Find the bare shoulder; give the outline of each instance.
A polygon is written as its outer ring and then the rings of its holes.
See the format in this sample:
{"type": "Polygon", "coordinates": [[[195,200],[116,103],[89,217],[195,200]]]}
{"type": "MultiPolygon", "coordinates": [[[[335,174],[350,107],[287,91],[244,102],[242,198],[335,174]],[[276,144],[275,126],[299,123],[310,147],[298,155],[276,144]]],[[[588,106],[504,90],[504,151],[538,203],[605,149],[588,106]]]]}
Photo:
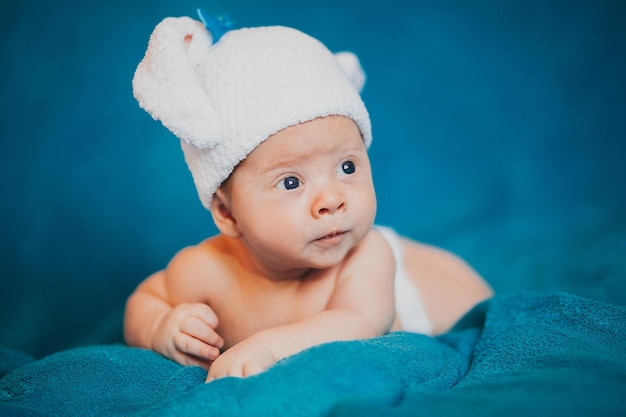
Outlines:
{"type": "Polygon", "coordinates": [[[483,278],[466,262],[458,256],[446,250],[429,245],[402,238],[405,255],[404,263],[407,273],[419,290],[436,334],[447,331],[468,311],[476,304],[492,296],[493,291],[483,278]]]}
{"type": "Polygon", "coordinates": [[[220,244],[218,239],[215,237],[203,241],[195,245],[188,246],[178,251],[168,264],[167,269],[168,273],[173,274],[187,274],[194,271],[203,270],[208,266],[213,266],[218,261],[220,244]]]}
{"type": "Polygon", "coordinates": [[[395,263],[392,251],[387,241],[377,229],[372,229],[363,240],[355,249],[348,261],[352,264],[367,268],[380,268],[387,269],[389,266],[394,267],[395,263]]]}
{"type": "Polygon", "coordinates": [[[390,256],[392,256],[392,252],[388,242],[386,238],[382,235],[380,231],[375,228],[373,228],[368,234],[364,240],[364,244],[369,251],[376,252],[381,252],[390,256]]]}
{"type": "Polygon", "coordinates": [[[385,238],[377,230],[371,230],[366,236],[352,251],[346,258],[339,270],[338,282],[341,283],[343,288],[347,288],[355,295],[364,293],[364,288],[385,292],[387,287],[393,291],[393,282],[395,275],[395,260],[390,247],[385,238]]]}
{"type": "Polygon", "coordinates": [[[392,327],[395,316],[394,289],[395,267],[395,260],[390,247],[385,238],[376,230],[371,230],[349,255],[340,269],[338,279],[330,300],[326,305],[326,309],[341,309],[359,312],[362,317],[366,318],[367,328],[367,334],[375,335],[384,334],[392,327]]]}
{"type": "Polygon", "coordinates": [[[220,237],[213,237],[197,244],[183,248],[172,258],[163,273],[164,284],[175,302],[205,302],[207,288],[216,288],[228,272],[228,259],[225,246],[220,237]]]}

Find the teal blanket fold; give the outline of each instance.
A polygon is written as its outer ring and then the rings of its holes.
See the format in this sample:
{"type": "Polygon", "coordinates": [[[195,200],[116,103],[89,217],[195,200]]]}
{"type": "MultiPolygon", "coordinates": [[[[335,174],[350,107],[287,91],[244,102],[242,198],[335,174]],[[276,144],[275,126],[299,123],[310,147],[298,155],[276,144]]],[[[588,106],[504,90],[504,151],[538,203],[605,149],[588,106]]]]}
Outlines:
{"type": "Polygon", "coordinates": [[[247,379],[227,378],[204,385],[205,374],[200,368],[180,366],[150,351],[116,345],[87,347],[64,351],[26,364],[19,353],[0,350],[0,363],[14,363],[14,367],[0,381],[0,416],[303,416],[444,416],[555,416],[625,416],[626,409],[626,308],[563,293],[546,294],[517,293],[497,296],[473,309],[451,332],[436,338],[401,332],[363,341],[337,342],[314,347],[278,363],[265,373],[247,379]]]}

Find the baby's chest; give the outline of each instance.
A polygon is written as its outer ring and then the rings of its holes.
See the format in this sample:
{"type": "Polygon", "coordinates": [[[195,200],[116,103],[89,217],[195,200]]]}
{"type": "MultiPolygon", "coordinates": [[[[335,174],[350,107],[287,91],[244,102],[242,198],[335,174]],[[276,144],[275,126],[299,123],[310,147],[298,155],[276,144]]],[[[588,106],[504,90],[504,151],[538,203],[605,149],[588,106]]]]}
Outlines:
{"type": "Polygon", "coordinates": [[[216,311],[219,321],[218,333],[224,338],[227,348],[261,331],[272,328],[296,323],[324,311],[332,295],[332,291],[328,291],[323,288],[310,288],[307,292],[285,295],[277,294],[268,295],[254,294],[250,295],[234,294],[230,296],[228,302],[224,301],[216,311]]]}

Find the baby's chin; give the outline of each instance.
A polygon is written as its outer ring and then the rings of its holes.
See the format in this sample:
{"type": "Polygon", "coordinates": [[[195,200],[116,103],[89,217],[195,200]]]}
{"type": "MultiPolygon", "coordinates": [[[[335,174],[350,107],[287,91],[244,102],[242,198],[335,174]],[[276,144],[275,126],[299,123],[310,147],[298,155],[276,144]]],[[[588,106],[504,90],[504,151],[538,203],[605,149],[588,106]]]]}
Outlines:
{"type": "Polygon", "coordinates": [[[352,250],[354,246],[350,245],[345,245],[345,247],[335,247],[321,251],[307,258],[308,267],[315,269],[327,269],[339,266],[341,264],[345,261],[347,257],[352,250]]]}

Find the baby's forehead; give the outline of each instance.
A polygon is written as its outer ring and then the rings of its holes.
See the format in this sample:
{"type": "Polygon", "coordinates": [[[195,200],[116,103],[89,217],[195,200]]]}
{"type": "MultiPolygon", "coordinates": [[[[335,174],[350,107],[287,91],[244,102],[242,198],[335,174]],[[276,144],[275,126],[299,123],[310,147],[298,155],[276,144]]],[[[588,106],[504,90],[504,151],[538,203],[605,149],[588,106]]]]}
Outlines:
{"type": "Polygon", "coordinates": [[[351,119],[341,116],[327,116],[288,127],[269,137],[255,148],[241,163],[275,167],[289,165],[319,157],[339,155],[347,155],[351,153],[367,152],[361,133],[356,123],[351,119]]]}

